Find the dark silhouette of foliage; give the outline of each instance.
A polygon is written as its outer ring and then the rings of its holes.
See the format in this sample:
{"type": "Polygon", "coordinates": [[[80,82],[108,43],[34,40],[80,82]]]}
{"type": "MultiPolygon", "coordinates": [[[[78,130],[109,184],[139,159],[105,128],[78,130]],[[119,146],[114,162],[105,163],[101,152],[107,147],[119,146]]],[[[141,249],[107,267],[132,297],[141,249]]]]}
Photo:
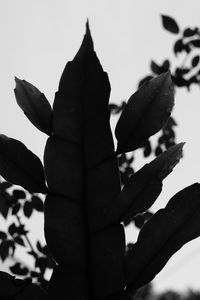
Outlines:
{"type": "MultiPolygon", "coordinates": [[[[158,197],[162,190],[162,182],[171,172],[182,156],[183,143],[175,144],[168,140],[168,150],[157,149],[157,157],[134,173],[131,168],[133,157],[126,154],[144,146],[144,156],[148,156],[151,151],[151,146],[148,139],[163,128],[164,138],[159,145],[165,145],[169,130],[175,123],[170,116],[174,103],[174,86],[169,71],[163,72],[143,85],[131,96],[126,104],[108,106],[110,91],[108,76],[103,70],[94,50],[92,38],[87,23],[86,32],[81,47],[72,61],[67,64],[63,71],[52,109],[43,93],[27,81],[16,78],[15,94],[17,102],[33,125],[49,136],[44,151],[44,167],[36,155],[29,151],[21,142],[0,134],[0,174],[9,182],[2,182],[0,187],[3,200],[0,207],[2,215],[6,218],[11,212],[17,221],[10,224],[7,232],[0,232],[1,244],[0,254],[3,261],[10,255],[14,255],[16,245],[29,245],[29,253],[35,259],[35,270],[30,270],[19,262],[10,267],[11,272],[26,279],[17,279],[6,273],[0,271],[0,297],[11,299],[63,299],[63,294],[66,299],[109,300],[130,300],[138,289],[150,282],[160,272],[172,255],[186,243],[200,235],[199,223],[200,183],[194,183],[179,192],[171,198],[165,208],[161,209],[153,215],[147,211],[158,197]],[[43,203],[38,193],[45,194],[44,209],[46,247],[37,240],[36,247],[32,246],[28,236],[28,232],[20,217],[21,212],[29,219],[34,211],[43,212],[43,203]],[[126,248],[124,226],[133,219],[141,229],[136,243],[126,248]],[[116,114],[121,113],[115,131],[118,144],[115,151],[110,125],[110,109],[116,114]],[[19,190],[9,191],[10,183],[20,185],[29,192],[19,190]],[[54,270],[48,284],[45,279],[45,272],[47,268],[54,270]],[[129,174],[120,183],[120,172],[129,174]]],[[[177,24],[171,19],[163,16],[163,25],[169,32],[178,33],[177,24]]],[[[154,71],[157,65],[153,64],[154,71]]]]}

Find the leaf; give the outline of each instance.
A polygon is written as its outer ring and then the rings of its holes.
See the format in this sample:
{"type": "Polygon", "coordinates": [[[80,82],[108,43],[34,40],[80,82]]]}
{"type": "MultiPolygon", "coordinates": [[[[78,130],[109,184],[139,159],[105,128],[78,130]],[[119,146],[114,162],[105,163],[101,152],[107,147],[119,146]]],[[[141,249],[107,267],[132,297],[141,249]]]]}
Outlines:
{"type": "Polygon", "coordinates": [[[179,161],[182,156],[182,149],[184,144],[180,143],[170,148],[152,161],[148,164],[143,167],[131,177],[119,195],[117,202],[121,213],[121,218],[125,223],[129,219],[133,217],[137,214],[145,211],[152,205],[159,195],[162,189],[162,182],[172,171],[175,166],[179,161]]]}
{"type": "Polygon", "coordinates": [[[4,240],[6,241],[2,241],[0,245],[0,256],[3,262],[4,260],[5,262],[6,257],[7,259],[9,255],[9,249],[10,245],[8,240],[4,240]]]}
{"type": "Polygon", "coordinates": [[[12,209],[12,215],[16,215],[19,211],[21,207],[21,205],[22,204],[18,203],[14,205],[12,209]]]}
{"type": "Polygon", "coordinates": [[[12,194],[12,196],[15,200],[16,201],[20,200],[18,199],[22,199],[26,198],[26,193],[22,190],[15,189],[12,194]]]}
{"type": "Polygon", "coordinates": [[[31,192],[39,192],[43,193],[47,192],[47,187],[46,189],[43,167],[41,162],[39,158],[29,150],[28,150],[24,144],[17,140],[6,136],[1,134],[0,137],[0,174],[7,180],[15,184],[20,185],[26,189],[31,192]]]}
{"type": "Polygon", "coordinates": [[[176,34],[178,34],[180,30],[179,31],[179,27],[176,21],[171,17],[165,15],[161,15],[162,20],[162,24],[165,29],[170,32],[176,34]]]}
{"type": "Polygon", "coordinates": [[[9,225],[8,230],[9,234],[12,236],[17,233],[18,229],[16,228],[18,228],[15,223],[11,223],[13,224],[9,225]]]}
{"type": "Polygon", "coordinates": [[[33,197],[32,195],[31,202],[31,203],[34,209],[35,208],[37,211],[42,212],[43,212],[43,202],[39,197],[34,195],[33,197]]]}
{"type": "Polygon", "coordinates": [[[179,39],[175,42],[174,47],[173,49],[175,54],[176,55],[184,50],[184,46],[183,41],[182,39],[179,39]]]}
{"type": "Polygon", "coordinates": [[[161,72],[161,67],[158,65],[152,60],[150,66],[151,70],[154,74],[159,75],[163,72],[161,72]]]}
{"type": "Polygon", "coordinates": [[[23,208],[24,215],[28,218],[30,218],[32,214],[33,210],[33,206],[31,202],[27,201],[26,201],[23,208]]]}
{"type": "Polygon", "coordinates": [[[17,236],[14,238],[14,242],[22,246],[25,246],[23,238],[19,237],[21,236],[17,236]]]}
{"type": "Polygon", "coordinates": [[[197,55],[193,57],[192,61],[191,65],[192,63],[192,67],[196,67],[198,65],[200,58],[200,56],[198,55],[197,55]]]}
{"type": "Polygon", "coordinates": [[[9,211],[9,207],[10,208],[8,199],[6,199],[6,197],[2,194],[0,192],[0,212],[5,219],[6,219],[9,211]]]}
{"type": "Polygon", "coordinates": [[[24,267],[19,263],[15,263],[13,266],[9,267],[10,271],[14,274],[18,275],[23,276],[27,275],[29,272],[28,268],[24,267]]]}
{"type": "Polygon", "coordinates": [[[7,238],[7,234],[5,232],[1,231],[0,232],[0,238],[1,240],[5,240],[7,238]]]}
{"type": "Polygon", "coordinates": [[[186,28],[183,32],[183,36],[186,37],[191,37],[198,33],[198,28],[190,29],[192,28],[186,28]]]}
{"type": "Polygon", "coordinates": [[[32,123],[35,126],[40,130],[48,135],[51,135],[52,131],[52,110],[50,105],[44,94],[40,92],[37,88],[28,82],[24,80],[21,80],[16,77],[15,78],[16,83],[16,87],[14,90],[17,103],[24,112],[24,113],[32,123]]]}
{"type": "Polygon", "coordinates": [[[145,84],[129,98],[128,102],[119,119],[115,129],[115,134],[118,141],[117,150],[117,154],[124,152],[132,151],[143,145],[147,141],[149,137],[153,135],[163,127],[166,123],[170,116],[171,111],[174,104],[174,92],[172,80],[169,72],[162,74],[145,84]]]}
{"type": "Polygon", "coordinates": [[[199,48],[200,48],[200,39],[197,39],[190,41],[190,45],[191,43],[194,47],[199,48]]]}
{"type": "Polygon", "coordinates": [[[45,255],[48,255],[48,252],[46,244],[45,246],[42,246],[39,240],[38,240],[36,244],[36,246],[39,252],[40,252],[45,255]]]}
{"type": "Polygon", "coordinates": [[[165,265],[171,256],[181,248],[186,243],[200,235],[200,228],[199,224],[200,212],[200,184],[196,183],[183,189],[174,196],[173,196],[164,209],[160,209],[143,227],[140,232],[137,242],[127,256],[125,264],[126,266],[126,274],[128,282],[128,290],[133,291],[152,280],[156,275],[165,265]]]}

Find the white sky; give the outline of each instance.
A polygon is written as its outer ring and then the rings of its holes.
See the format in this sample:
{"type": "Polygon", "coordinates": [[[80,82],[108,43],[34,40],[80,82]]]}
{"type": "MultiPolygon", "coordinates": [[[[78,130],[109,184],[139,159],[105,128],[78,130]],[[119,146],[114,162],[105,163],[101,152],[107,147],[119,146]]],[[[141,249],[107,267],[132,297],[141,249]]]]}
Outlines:
{"type": "MultiPolygon", "coordinates": [[[[172,16],[177,20],[181,28],[185,28],[187,25],[200,27],[200,0],[154,0],[150,1],[140,0],[57,0],[33,0],[0,0],[0,128],[0,132],[18,139],[23,142],[42,159],[46,136],[31,125],[16,104],[13,91],[14,85],[14,76],[27,80],[43,91],[52,104],[54,93],[57,89],[59,79],[66,62],[72,59],[79,47],[85,30],[85,22],[88,17],[96,51],[104,68],[108,73],[112,87],[111,102],[118,102],[129,97],[135,91],[138,80],[148,73],[150,59],[155,59],[158,63],[169,57],[173,59],[172,46],[177,37],[162,29],[160,14],[172,16]]],[[[200,145],[198,138],[200,123],[199,113],[200,109],[200,88],[193,88],[191,93],[187,93],[184,89],[179,91],[176,98],[175,117],[179,125],[178,129],[178,142],[185,141],[185,156],[180,164],[165,182],[162,195],[154,206],[154,210],[164,206],[171,196],[179,190],[192,183],[200,180],[200,166],[197,161],[200,151],[200,145]]],[[[200,289],[200,282],[198,274],[200,263],[200,239],[185,246],[167,265],[154,282],[157,290],[161,290],[172,287],[179,290],[191,287],[200,289]]],[[[31,223],[34,229],[38,228],[37,237],[43,234],[39,229],[42,223],[40,219],[31,223]]],[[[137,165],[138,169],[144,162],[139,160],[137,165]]]]}

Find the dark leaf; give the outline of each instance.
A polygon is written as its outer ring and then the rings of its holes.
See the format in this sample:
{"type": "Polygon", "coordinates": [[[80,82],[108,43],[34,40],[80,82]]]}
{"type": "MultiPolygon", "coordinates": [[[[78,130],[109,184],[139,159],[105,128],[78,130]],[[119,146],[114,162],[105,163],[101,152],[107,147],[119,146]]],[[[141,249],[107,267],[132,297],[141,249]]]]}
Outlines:
{"type": "Polygon", "coordinates": [[[200,39],[198,39],[190,41],[190,45],[191,43],[194,47],[199,48],[200,48],[200,39]]]}
{"type": "Polygon", "coordinates": [[[174,51],[175,55],[176,55],[181,52],[185,49],[185,47],[183,43],[183,40],[181,39],[179,39],[175,42],[174,47],[174,51]]]}
{"type": "Polygon", "coordinates": [[[22,190],[15,189],[12,193],[12,195],[16,202],[17,201],[20,199],[22,199],[26,198],[26,193],[22,190]]]}
{"type": "Polygon", "coordinates": [[[21,205],[22,204],[18,203],[14,205],[12,209],[12,215],[16,215],[19,211],[21,207],[21,205]]]}
{"type": "Polygon", "coordinates": [[[195,183],[179,192],[170,200],[165,209],[161,209],[144,225],[139,234],[137,243],[134,246],[132,250],[128,252],[126,259],[126,274],[128,282],[128,290],[133,291],[152,280],[156,275],[165,265],[172,255],[176,252],[186,243],[200,235],[199,219],[200,217],[200,184],[195,183]]]}
{"type": "Polygon", "coordinates": [[[157,75],[159,75],[163,72],[160,70],[162,70],[160,66],[153,61],[151,61],[150,67],[152,72],[157,75]]]}
{"type": "Polygon", "coordinates": [[[198,33],[198,28],[193,29],[189,28],[186,28],[183,32],[183,36],[186,37],[191,37],[198,33]]]}
{"type": "Polygon", "coordinates": [[[150,141],[147,141],[144,146],[143,149],[143,153],[144,157],[148,157],[151,153],[152,149],[151,150],[151,145],[150,141]]]}
{"type": "Polygon", "coordinates": [[[20,263],[15,263],[13,266],[9,267],[10,271],[14,274],[21,276],[24,276],[28,274],[29,272],[28,268],[27,267],[23,267],[20,263]]]}
{"type": "Polygon", "coordinates": [[[159,146],[157,146],[155,150],[155,156],[159,156],[159,155],[163,153],[161,152],[163,152],[161,147],[159,146]]]}
{"type": "Polygon", "coordinates": [[[165,29],[172,33],[177,34],[179,33],[179,28],[177,23],[174,19],[170,17],[165,15],[161,15],[162,20],[162,24],[165,29]]]}
{"type": "Polygon", "coordinates": [[[169,71],[170,68],[170,64],[169,60],[165,60],[162,65],[162,72],[161,73],[169,71]]]}
{"type": "Polygon", "coordinates": [[[40,241],[37,241],[36,245],[39,252],[40,252],[45,255],[48,255],[48,250],[46,245],[44,246],[41,245],[40,241]]]}
{"type": "Polygon", "coordinates": [[[11,223],[13,224],[9,225],[8,230],[9,234],[12,236],[18,232],[18,228],[15,223],[11,223]]]}
{"type": "Polygon", "coordinates": [[[28,150],[24,144],[19,141],[15,139],[10,138],[4,135],[0,135],[0,173],[5,179],[10,181],[14,184],[20,185],[31,192],[40,192],[44,193],[48,191],[47,190],[45,183],[44,173],[42,164],[38,157],[29,150],[28,150]]]}
{"type": "Polygon", "coordinates": [[[40,275],[40,273],[35,271],[31,271],[31,273],[30,274],[32,278],[38,278],[40,275]]]}
{"type": "Polygon", "coordinates": [[[34,209],[35,208],[37,211],[42,212],[43,212],[43,202],[38,196],[34,195],[33,197],[32,195],[31,202],[31,203],[34,209]]]}
{"type": "Polygon", "coordinates": [[[28,218],[30,218],[30,217],[32,214],[33,210],[33,206],[31,202],[27,201],[26,201],[23,207],[23,211],[25,216],[28,218]]]}
{"type": "Polygon", "coordinates": [[[9,243],[9,241],[7,240],[3,241],[2,241],[0,245],[0,256],[3,262],[4,260],[5,262],[6,257],[7,259],[9,255],[9,246],[10,248],[9,243]]]}
{"type": "Polygon", "coordinates": [[[198,55],[197,55],[193,57],[192,61],[191,65],[192,63],[192,67],[196,67],[198,65],[200,58],[200,56],[198,55]]]}
{"type": "Polygon", "coordinates": [[[0,212],[5,219],[7,218],[8,212],[10,207],[8,199],[6,198],[4,194],[0,193],[0,212]]]}
{"type": "Polygon", "coordinates": [[[117,202],[124,223],[126,220],[131,218],[137,214],[146,211],[154,202],[156,200],[162,189],[162,183],[163,179],[167,177],[169,173],[171,173],[174,167],[179,161],[182,155],[183,142],[170,148],[152,161],[148,164],[147,164],[132,176],[130,178],[128,182],[124,187],[119,196],[117,202]]]}
{"type": "Polygon", "coordinates": [[[153,135],[163,127],[169,118],[174,104],[174,92],[172,80],[169,72],[160,75],[156,78],[153,79],[144,85],[135,93],[129,98],[128,102],[119,119],[115,129],[115,134],[118,141],[117,150],[117,154],[124,152],[132,151],[143,145],[147,141],[149,137],[153,135]]]}
{"type": "Polygon", "coordinates": [[[5,240],[7,238],[7,234],[5,232],[1,231],[0,232],[0,238],[1,240],[5,240]]]}
{"type": "Polygon", "coordinates": [[[22,246],[25,246],[23,238],[19,236],[17,236],[14,238],[14,242],[22,246]]]}
{"type": "Polygon", "coordinates": [[[28,82],[24,80],[21,80],[17,78],[15,78],[16,84],[16,88],[14,89],[15,95],[17,102],[20,107],[24,112],[24,113],[32,123],[34,125],[40,130],[48,135],[51,135],[52,131],[52,110],[50,105],[44,94],[40,92],[37,88],[28,82]]]}
{"type": "Polygon", "coordinates": [[[48,261],[47,263],[47,258],[45,257],[40,257],[36,259],[35,263],[35,267],[39,267],[42,273],[42,275],[45,271],[47,267],[48,261]]]}

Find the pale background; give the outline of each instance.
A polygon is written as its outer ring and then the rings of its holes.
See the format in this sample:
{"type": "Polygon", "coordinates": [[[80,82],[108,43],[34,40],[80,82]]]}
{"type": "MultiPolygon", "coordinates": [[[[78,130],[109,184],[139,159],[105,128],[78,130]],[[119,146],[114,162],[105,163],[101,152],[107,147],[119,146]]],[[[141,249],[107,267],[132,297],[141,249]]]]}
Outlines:
{"type": "MultiPolygon", "coordinates": [[[[165,57],[173,60],[172,46],[176,36],[165,31],[161,25],[161,14],[173,16],[177,21],[182,29],[188,25],[200,27],[200,2],[196,0],[154,0],[150,1],[140,0],[93,0],[89,1],[79,0],[60,0],[56,1],[48,0],[0,0],[0,132],[20,140],[29,148],[42,159],[46,136],[31,125],[16,104],[13,91],[14,85],[14,76],[27,80],[44,92],[52,105],[54,93],[57,89],[59,78],[66,62],[72,59],[79,47],[85,30],[85,23],[88,16],[96,51],[103,66],[104,70],[108,72],[112,89],[111,102],[120,102],[127,99],[135,90],[139,79],[148,73],[150,59],[154,59],[160,64],[165,57]]],[[[165,180],[162,194],[154,206],[154,210],[164,206],[172,195],[186,186],[200,180],[200,165],[198,160],[200,151],[199,135],[200,121],[200,92],[199,87],[194,87],[190,93],[180,88],[176,96],[175,117],[179,125],[177,132],[178,141],[185,141],[184,158],[171,175],[165,180]]],[[[169,287],[183,292],[188,287],[200,289],[200,238],[187,245],[172,258],[164,269],[156,278],[154,282],[156,290],[162,291],[169,287]]],[[[31,238],[43,237],[43,221],[42,216],[34,216],[34,220],[30,222],[29,228],[32,229],[31,238]]],[[[137,168],[141,167],[144,162],[138,155],[137,168]]],[[[132,239],[133,232],[129,229],[127,237],[128,240],[132,239]]]]}

